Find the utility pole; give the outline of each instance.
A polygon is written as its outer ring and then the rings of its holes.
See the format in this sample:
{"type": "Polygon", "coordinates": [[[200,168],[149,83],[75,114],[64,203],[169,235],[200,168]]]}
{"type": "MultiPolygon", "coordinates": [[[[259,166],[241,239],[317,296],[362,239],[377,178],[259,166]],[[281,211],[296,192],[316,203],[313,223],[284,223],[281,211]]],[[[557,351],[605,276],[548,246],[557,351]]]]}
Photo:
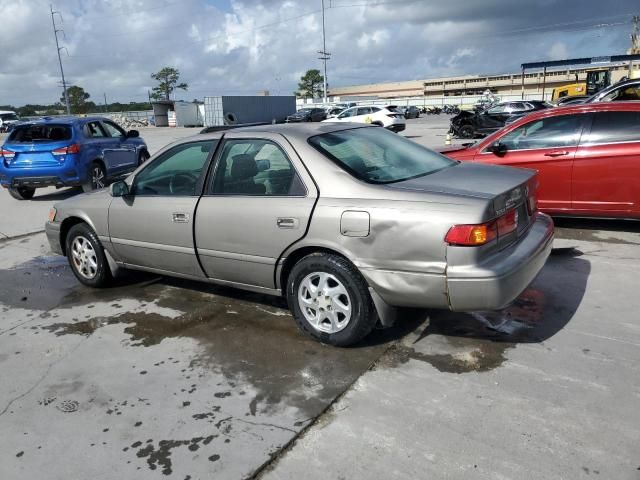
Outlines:
{"type": "Polygon", "coordinates": [[[55,14],[58,14],[62,20],[60,12],[53,10],[52,4],[50,4],[50,9],[55,40],[61,75],[62,79],[62,83],[65,102],[66,106],[67,114],[71,116],[71,113],[68,95],[61,57],[60,52],[64,47],[59,47],[58,36],[57,37],[58,32],[65,32],[61,29],[58,29],[55,22],[55,14]]]}
{"type": "Polygon", "coordinates": [[[106,113],[108,109],[107,107],[108,103],[107,105],[107,100],[106,93],[103,93],[104,97],[104,99],[105,113],[106,113]]]}
{"type": "Polygon", "coordinates": [[[322,28],[323,46],[323,50],[318,52],[321,56],[317,58],[323,61],[324,65],[324,74],[323,103],[326,104],[327,102],[327,83],[328,85],[327,76],[327,62],[330,58],[331,54],[326,51],[325,21],[325,11],[324,0],[321,0],[322,10],[322,28]]]}

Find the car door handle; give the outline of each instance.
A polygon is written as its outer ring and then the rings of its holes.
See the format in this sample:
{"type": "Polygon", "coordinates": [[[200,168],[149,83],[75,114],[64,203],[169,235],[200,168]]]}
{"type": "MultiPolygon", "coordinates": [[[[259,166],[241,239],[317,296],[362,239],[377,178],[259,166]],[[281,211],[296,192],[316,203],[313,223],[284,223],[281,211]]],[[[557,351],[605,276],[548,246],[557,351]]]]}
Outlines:
{"type": "Polygon", "coordinates": [[[544,154],[544,155],[548,157],[556,157],[569,155],[569,152],[567,151],[553,151],[555,152],[551,152],[544,154]]]}
{"type": "Polygon", "coordinates": [[[189,215],[186,213],[177,212],[172,214],[172,219],[174,223],[188,223],[189,221],[189,215]]]}
{"type": "Polygon", "coordinates": [[[292,218],[286,217],[288,218],[278,217],[276,223],[278,227],[278,228],[287,229],[293,229],[298,228],[299,224],[299,220],[296,218],[292,218]]]}

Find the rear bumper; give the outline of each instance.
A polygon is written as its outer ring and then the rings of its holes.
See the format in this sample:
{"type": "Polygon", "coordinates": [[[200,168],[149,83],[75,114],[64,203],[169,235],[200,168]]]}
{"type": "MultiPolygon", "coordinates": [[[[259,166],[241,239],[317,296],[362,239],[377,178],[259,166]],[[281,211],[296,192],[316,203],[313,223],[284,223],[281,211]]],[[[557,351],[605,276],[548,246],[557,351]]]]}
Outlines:
{"type": "Polygon", "coordinates": [[[447,288],[451,311],[497,310],[505,307],[518,297],[535,278],[544,265],[551,251],[554,234],[553,220],[545,214],[539,214],[525,236],[514,245],[507,248],[482,265],[458,267],[450,266],[447,271],[447,288]]]}
{"type": "Polygon", "coordinates": [[[61,187],[68,186],[79,186],[82,182],[81,177],[75,167],[62,165],[54,167],[41,167],[37,169],[17,168],[3,168],[0,172],[0,185],[5,188],[12,187],[31,187],[35,188],[51,186],[61,187]]]}
{"type": "Polygon", "coordinates": [[[52,252],[57,254],[64,255],[62,247],[60,241],[60,231],[61,223],[57,222],[47,222],[45,225],[45,232],[51,248],[52,252]]]}

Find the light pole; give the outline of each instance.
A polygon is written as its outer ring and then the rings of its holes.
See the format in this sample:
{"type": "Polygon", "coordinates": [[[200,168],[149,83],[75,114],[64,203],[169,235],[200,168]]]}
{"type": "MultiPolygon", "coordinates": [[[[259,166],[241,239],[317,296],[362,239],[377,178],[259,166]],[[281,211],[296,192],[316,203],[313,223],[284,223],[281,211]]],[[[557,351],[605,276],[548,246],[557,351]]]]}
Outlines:
{"type": "Polygon", "coordinates": [[[57,36],[58,32],[64,31],[61,29],[57,29],[54,16],[56,13],[61,16],[59,12],[53,10],[52,4],[50,4],[50,9],[54,34],[56,45],[60,69],[62,80],[63,92],[66,106],[67,114],[71,115],[69,100],[68,95],[64,73],[60,52],[63,47],[59,47],[58,37],[57,36]]]}
{"type": "Polygon", "coordinates": [[[318,52],[321,56],[317,58],[323,60],[324,68],[323,103],[326,104],[327,102],[327,62],[330,58],[331,54],[326,51],[325,21],[325,11],[324,0],[321,0],[322,12],[322,30],[323,46],[323,50],[318,52]]]}

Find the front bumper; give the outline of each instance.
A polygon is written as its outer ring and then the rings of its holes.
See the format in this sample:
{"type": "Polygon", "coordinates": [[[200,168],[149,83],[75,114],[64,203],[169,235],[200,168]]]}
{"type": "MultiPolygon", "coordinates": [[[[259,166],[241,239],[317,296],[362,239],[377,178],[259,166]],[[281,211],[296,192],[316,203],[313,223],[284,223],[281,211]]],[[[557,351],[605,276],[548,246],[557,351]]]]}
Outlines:
{"type": "MultiPolygon", "coordinates": [[[[458,311],[497,310],[505,307],[518,297],[535,278],[544,265],[551,251],[554,234],[553,222],[548,215],[538,214],[535,221],[524,237],[515,244],[499,252],[488,261],[480,265],[472,267],[467,265],[462,267],[449,266],[447,272],[447,288],[451,310],[458,311]]],[[[470,248],[468,247],[448,247],[452,248],[470,248]]]]}
{"type": "Polygon", "coordinates": [[[57,222],[52,222],[48,221],[45,225],[45,232],[51,248],[52,252],[57,254],[64,255],[64,253],[60,241],[60,233],[61,223],[57,222]]]}

